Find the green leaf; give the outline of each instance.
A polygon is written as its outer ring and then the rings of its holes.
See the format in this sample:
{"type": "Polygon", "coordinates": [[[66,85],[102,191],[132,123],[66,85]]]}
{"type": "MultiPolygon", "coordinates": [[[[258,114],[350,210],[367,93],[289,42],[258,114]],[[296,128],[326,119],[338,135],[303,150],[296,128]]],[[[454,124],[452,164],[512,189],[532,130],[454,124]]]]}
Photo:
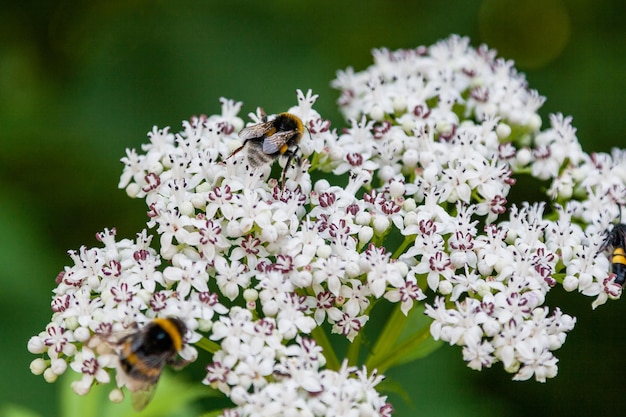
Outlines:
{"type": "Polygon", "coordinates": [[[411,396],[408,392],[405,385],[395,380],[390,379],[386,379],[378,384],[377,389],[380,393],[395,394],[401,398],[404,403],[413,405],[413,400],[411,396]]]}
{"type": "Polygon", "coordinates": [[[442,342],[433,340],[429,330],[431,321],[424,313],[424,304],[418,304],[409,312],[408,316],[404,316],[398,303],[395,308],[385,327],[379,336],[371,355],[367,358],[366,365],[368,369],[378,368],[379,372],[384,372],[391,367],[404,364],[426,356],[440,347],[442,342]]]}
{"type": "Polygon", "coordinates": [[[401,345],[415,343],[412,347],[401,356],[396,357],[391,366],[397,366],[426,356],[439,348],[444,342],[434,340],[430,334],[430,325],[433,320],[424,314],[425,310],[424,304],[420,303],[411,310],[408,315],[406,324],[398,339],[396,347],[400,347],[401,345]],[[419,342],[415,339],[418,334],[422,336],[419,342]]]}
{"type": "Polygon", "coordinates": [[[109,400],[108,395],[113,388],[113,384],[93,386],[88,394],[84,396],[77,395],[71,388],[71,382],[78,378],[64,377],[61,402],[61,416],[66,417],[178,417],[199,415],[201,411],[192,403],[198,399],[211,396],[222,396],[222,394],[198,383],[192,384],[166,370],[159,380],[154,396],[145,409],[140,412],[135,411],[132,407],[132,395],[126,392],[127,396],[122,403],[114,403],[109,400]]]}
{"type": "Polygon", "coordinates": [[[0,416],[7,417],[41,417],[41,415],[31,410],[21,406],[14,404],[4,404],[0,409],[0,416]]]}
{"type": "Polygon", "coordinates": [[[436,350],[443,345],[443,342],[439,340],[437,341],[432,338],[429,334],[428,337],[424,339],[417,345],[406,349],[402,355],[398,355],[393,362],[391,362],[388,368],[401,365],[427,356],[436,350]]]}

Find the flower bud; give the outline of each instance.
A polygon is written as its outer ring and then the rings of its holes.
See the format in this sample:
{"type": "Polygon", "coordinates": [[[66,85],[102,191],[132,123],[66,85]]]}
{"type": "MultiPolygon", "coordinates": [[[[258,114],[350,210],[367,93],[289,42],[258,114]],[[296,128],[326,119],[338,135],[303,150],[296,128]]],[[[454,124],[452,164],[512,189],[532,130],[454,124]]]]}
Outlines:
{"type": "Polygon", "coordinates": [[[48,367],[48,362],[41,358],[37,358],[30,363],[30,368],[31,372],[35,375],[39,375],[43,374],[48,367]]]}
{"type": "Polygon", "coordinates": [[[397,198],[403,196],[406,190],[405,186],[402,182],[398,181],[394,181],[390,183],[389,188],[389,195],[393,198],[397,198]]]}
{"type": "Polygon", "coordinates": [[[374,229],[377,234],[381,234],[385,232],[389,227],[390,226],[390,222],[388,218],[380,216],[375,216],[377,217],[374,217],[373,225],[374,229]]]}
{"type": "Polygon", "coordinates": [[[372,228],[368,226],[363,226],[365,227],[362,227],[358,234],[359,243],[363,245],[367,243],[372,239],[374,232],[372,228]]]}
{"type": "Polygon", "coordinates": [[[84,327],[78,327],[74,332],[74,337],[77,341],[82,342],[86,342],[91,336],[90,330],[84,327]]]}
{"type": "Polygon", "coordinates": [[[50,369],[57,375],[62,375],[65,371],[67,368],[67,363],[62,359],[54,359],[51,361],[51,365],[50,369]]]}
{"type": "Polygon", "coordinates": [[[180,213],[182,215],[191,217],[195,215],[195,209],[193,203],[190,201],[185,201],[181,203],[179,207],[180,213]]]}
{"type": "Polygon", "coordinates": [[[370,110],[369,114],[371,119],[378,121],[382,121],[385,117],[385,113],[381,107],[377,105],[374,105],[370,110]]]}
{"type": "Polygon", "coordinates": [[[136,198],[141,191],[141,186],[140,188],[139,184],[133,182],[128,185],[125,189],[126,192],[128,196],[132,198],[136,198]]]}
{"type": "Polygon", "coordinates": [[[408,149],[403,153],[402,158],[403,165],[406,167],[414,168],[417,164],[419,160],[419,155],[416,149],[408,149]]]}
{"type": "Polygon", "coordinates": [[[37,336],[34,336],[29,339],[27,346],[28,351],[31,353],[35,354],[39,354],[43,353],[48,349],[41,338],[37,336]]]}
{"type": "Polygon", "coordinates": [[[511,133],[511,128],[508,124],[504,123],[499,123],[497,127],[496,128],[496,133],[499,139],[505,139],[509,137],[511,133]]]}
{"type": "Polygon", "coordinates": [[[247,288],[249,289],[244,290],[243,295],[244,299],[249,302],[252,301],[256,301],[258,298],[258,292],[257,290],[252,288],[247,288]]]}
{"type": "Polygon", "coordinates": [[[332,250],[330,246],[326,245],[321,245],[323,246],[319,246],[316,252],[316,255],[321,258],[326,259],[332,254],[332,250]]]}
{"type": "Polygon", "coordinates": [[[118,388],[114,388],[116,389],[111,390],[108,397],[111,402],[116,403],[120,403],[122,402],[124,398],[124,394],[122,390],[118,388]]]}
{"type": "Polygon", "coordinates": [[[49,383],[52,383],[56,381],[58,377],[59,376],[55,373],[53,371],[51,368],[48,368],[44,371],[43,376],[45,381],[49,383]]]}
{"type": "Polygon", "coordinates": [[[569,292],[576,290],[578,287],[578,281],[579,281],[576,277],[569,275],[564,278],[563,283],[563,285],[562,283],[564,289],[569,292]]]}

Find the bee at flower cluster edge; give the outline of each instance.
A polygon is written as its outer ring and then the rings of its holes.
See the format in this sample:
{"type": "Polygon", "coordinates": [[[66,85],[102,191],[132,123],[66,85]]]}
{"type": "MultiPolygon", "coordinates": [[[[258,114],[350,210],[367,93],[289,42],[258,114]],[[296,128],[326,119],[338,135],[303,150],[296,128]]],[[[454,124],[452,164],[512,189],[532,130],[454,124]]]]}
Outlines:
{"type": "Polygon", "coordinates": [[[131,393],[133,407],[138,411],[142,410],[150,401],[154,394],[157,383],[165,366],[181,367],[188,362],[180,358],[175,358],[182,349],[185,335],[187,328],[183,321],[177,318],[156,318],[141,328],[119,340],[119,362],[125,383],[131,393]]]}
{"type": "Polygon", "coordinates": [[[626,282],[626,224],[620,223],[614,225],[612,229],[607,232],[607,236],[600,249],[600,252],[610,248],[611,252],[611,271],[615,276],[615,283],[623,287],[626,282]]]}
{"type": "Polygon", "coordinates": [[[287,160],[281,175],[281,185],[284,189],[286,171],[293,160],[298,167],[301,163],[298,145],[303,135],[305,127],[301,119],[293,114],[285,112],[279,114],[273,119],[269,121],[263,109],[259,109],[262,115],[262,122],[243,128],[239,133],[239,137],[245,142],[231,153],[230,158],[247,147],[247,158],[251,167],[255,168],[263,165],[270,164],[281,156],[287,156],[287,160]]]}

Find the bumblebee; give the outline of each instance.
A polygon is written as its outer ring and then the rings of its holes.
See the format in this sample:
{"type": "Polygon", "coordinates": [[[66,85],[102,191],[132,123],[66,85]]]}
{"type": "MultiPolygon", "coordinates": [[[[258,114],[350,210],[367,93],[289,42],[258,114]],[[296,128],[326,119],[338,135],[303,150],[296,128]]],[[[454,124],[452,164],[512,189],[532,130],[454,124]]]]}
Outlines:
{"type": "Polygon", "coordinates": [[[242,145],[234,151],[229,157],[231,157],[247,147],[247,158],[251,167],[255,168],[266,164],[270,164],[281,156],[287,156],[287,162],[282,172],[281,181],[282,186],[284,186],[286,170],[294,159],[298,166],[301,161],[298,153],[299,149],[298,145],[303,135],[304,129],[304,125],[300,118],[290,113],[279,113],[273,120],[268,121],[263,112],[263,122],[243,128],[239,133],[239,137],[244,141],[242,145]]]}
{"type": "Polygon", "coordinates": [[[611,265],[612,273],[615,274],[615,283],[624,286],[626,279],[626,224],[620,223],[613,226],[612,230],[608,233],[606,239],[601,247],[601,251],[611,248],[612,252],[611,257],[611,265]]]}
{"type": "Polygon", "coordinates": [[[177,318],[157,318],[140,329],[120,339],[119,362],[125,378],[125,383],[131,392],[133,407],[138,411],[142,410],[152,398],[157,383],[165,365],[181,366],[187,363],[181,359],[176,359],[176,355],[182,348],[184,335],[187,329],[183,321],[177,318]]]}

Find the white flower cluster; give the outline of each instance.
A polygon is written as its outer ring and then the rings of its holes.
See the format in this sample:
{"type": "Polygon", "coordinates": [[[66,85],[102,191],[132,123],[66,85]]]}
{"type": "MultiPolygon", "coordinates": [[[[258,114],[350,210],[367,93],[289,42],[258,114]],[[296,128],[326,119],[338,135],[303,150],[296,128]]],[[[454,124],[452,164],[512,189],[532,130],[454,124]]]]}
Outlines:
{"type": "MultiPolygon", "coordinates": [[[[120,185],[131,197],[144,198],[149,209],[147,225],[159,236],[159,253],[150,247],[151,238],[144,230],[135,241],[115,241],[113,230],[98,235],[105,246],[71,253],[75,264],[59,276],[52,305],[53,317],[46,330],[30,340],[29,351],[48,356],[33,362],[32,369],[52,381],[68,367],[85,375],[77,392],[86,393],[93,382],[109,380],[100,370],[116,367],[110,357],[94,355],[87,343],[94,334],[109,334],[160,317],[179,316],[189,328],[182,356],[193,360],[196,351],[188,345],[206,337],[220,343],[203,381],[229,396],[237,407],[224,415],[262,415],[389,415],[392,409],[374,389],[380,377],[344,365],[341,369],[324,369],[328,345],[310,338],[325,324],[351,341],[358,337],[375,304],[387,300],[407,314],[432,291],[433,296],[426,308],[434,338],[463,346],[463,357],[476,370],[500,361],[515,378],[545,380],[558,372],[553,351],[562,346],[576,319],[543,306],[547,293],[557,284],[596,298],[595,306],[620,295],[621,289],[609,274],[609,259],[597,252],[626,199],[626,152],[588,156],[580,148],[570,118],[555,114],[544,131],[537,110],[544,101],[512,66],[485,47],[470,48],[468,39],[453,36],[430,47],[396,51],[374,50],[375,64],[363,72],[341,71],[332,85],[341,90],[340,105],[351,125],[340,135],[312,107],[318,96],[298,91],[298,105],[287,111],[303,120],[306,130],[300,143],[303,164],[284,167],[287,181],[280,185],[270,167],[249,168],[243,152],[231,155],[241,144],[237,134],[245,124],[238,116],[241,104],[222,99],[222,114],[192,118],[179,133],[154,128],[141,152],[128,150],[120,185]],[[524,200],[514,175],[529,175],[546,183],[546,202],[509,205],[508,199],[524,200]]],[[[261,112],[251,115],[254,124],[261,121],[261,112]]]]}
{"type": "Polygon", "coordinates": [[[470,48],[468,38],[453,36],[430,47],[396,51],[374,50],[375,65],[357,74],[351,69],[339,73],[333,85],[341,90],[340,107],[353,121],[353,142],[361,147],[353,150],[375,165],[381,183],[401,182],[406,185],[403,221],[395,223],[402,234],[415,238],[399,259],[405,261],[417,277],[426,277],[427,286],[439,295],[426,311],[434,321],[430,330],[435,338],[463,346],[463,355],[469,366],[478,370],[500,360],[516,380],[534,377],[541,382],[557,374],[556,359],[551,352],[563,345],[566,333],[574,327],[575,319],[556,310],[551,314],[543,305],[547,292],[559,282],[568,290],[597,297],[594,307],[622,293],[609,274],[609,259],[598,251],[626,199],[626,153],[616,149],[612,155],[583,153],[568,116],[551,115],[549,127],[543,131],[537,110],[544,101],[514,69],[512,62],[499,59],[487,47],[470,48]],[[544,202],[507,208],[507,202],[516,190],[514,174],[529,175],[545,182],[550,210],[546,214],[544,202]],[[409,200],[416,207],[406,210],[409,200]]]}
{"type": "Polygon", "coordinates": [[[254,321],[249,310],[234,307],[228,317],[223,317],[214,325],[212,338],[221,341],[222,349],[215,354],[212,362],[207,368],[208,372],[204,382],[226,393],[237,407],[225,411],[223,415],[229,417],[290,415],[307,416],[353,416],[369,415],[390,416],[393,409],[376,391],[375,386],[383,379],[375,374],[368,376],[366,371],[347,366],[345,360],[339,371],[324,369],[326,361],[321,348],[311,339],[298,336],[295,343],[285,346],[276,321],[270,317],[254,321]]]}
{"type": "MultiPolygon", "coordinates": [[[[47,381],[52,382],[67,369],[68,362],[72,370],[83,374],[83,379],[72,386],[77,393],[84,394],[89,391],[94,380],[105,384],[110,379],[106,369],[116,369],[119,363],[110,353],[97,355],[93,347],[94,334],[103,340],[141,326],[158,316],[182,317],[190,330],[196,330],[203,322],[210,323],[215,313],[223,314],[228,311],[206,290],[182,296],[176,292],[176,281],[167,278],[168,273],[173,267],[168,267],[162,272],[159,268],[162,260],[149,245],[152,239],[145,230],[134,241],[127,239],[115,242],[115,229],[99,233],[95,236],[105,246],[101,248],[82,248],[78,251],[69,251],[74,264],[58,275],[51,306],[53,313],[52,321],[41,334],[30,339],[28,347],[32,353],[48,355],[49,360],[37,359],[30,365],[34,373],[43,373],[47,381]]],[[[181,356],[189,360],[194,360],[198,352],[188,343],[181,352],[181,356]]],[[[197,342],[201,336],[194,331],[187,335],[187,343],[197,342]]],[[[184,289],[184,285],[178,285],[178,289],[184,289]]]]}
{"type": "MultiPolygon", "coordinates": [[[[156,230],[160,240],[160,255],[149,247],[150,239],[144,230],[135,242],[114,240],[114,230],[98,235],[106,248],[83,249],[73,257],[76,264],[61,274],[53,303],[53,319],[46,331],[31,339],[29,347],[32,353],[47,353],[50,361],[38,360],[36,372],[44,372],[51,381],[66,370],[64,364],[81,360],[94,334],[110,334],[144,324],[156,317],[181,317],[190,331],[186,336],[186,343],[195,343],[205,334],[218,341],[226,319],[234,321],[241,305],[261,316],[254,326],[275,325],[273,350],[258,352],[271,356],[248,356],[247,343],[238,343],[239,352],[228,352],[229,344],[214,354],[214,365],[228,366],[231,384],[243,390],[261,387],[259,378],[273,378],[278,355],[277,344],[289,345],[297,336],[310,334],[323,321],[331,322],[334,331],[353,339],[367,320],[366,312],[374,295],[379,298],[386,294],[388,281],[394,284],[390,297],[403,286],[402,267],[385,250],[370,243],[365,250],[360,250],[373,236],[351,220],[365,209],[357,207],[355,195],[322,179],[313,191],[306,164],[300,168],[288,167],[289,180],[285,188],[279,187],[276,180],[265,180],[270,167],[252,171],[238,156],[228,157],[240,143],[236,133],[244,123],[236,116],[241,104],[223,99],[222,115],[196,118],[184,124],[184,131],[177,134],[155,128],[150,134],[150,144],[143,146],[144,155],[131,150],[123,160],[125,167],[120,184],[131,196],[145,198],[148,206],[148,226],[156,230]],[[260,360],[253,372],[245,375],[244,362],[232,362],[237,353],[248,361],[260,360]],[[58,343],[51,339],[51,331],[61,339],[58,343]]],[[[314,118],[310,130],[318,123],[317,141],[336,140],[336,136],[311,108],[317,96],[299,94],[300,106],[289,110],[307,122],[306,113],[314,118]]],[[[77,392],[86,393],[97,372],[83,365],[71,367],[90,375],[77,392]]],[[[412,300],[424,297],[414,285],[404,296],[403,303],[410,307],[412,300]]],[[[195,359],[195,350],[188,345],[181,355],[187,359],[195,359]]],[[[115,362],[107,357],[99,367],[115,368],[115,362]]],[[[355,191],[365,180],[360,177],[350,181],[355,191]]],[[[373,405],[385,399],[369,395],[373,405]]],[[[217,386],[229,395],[232,388],[217,386]]]]}

